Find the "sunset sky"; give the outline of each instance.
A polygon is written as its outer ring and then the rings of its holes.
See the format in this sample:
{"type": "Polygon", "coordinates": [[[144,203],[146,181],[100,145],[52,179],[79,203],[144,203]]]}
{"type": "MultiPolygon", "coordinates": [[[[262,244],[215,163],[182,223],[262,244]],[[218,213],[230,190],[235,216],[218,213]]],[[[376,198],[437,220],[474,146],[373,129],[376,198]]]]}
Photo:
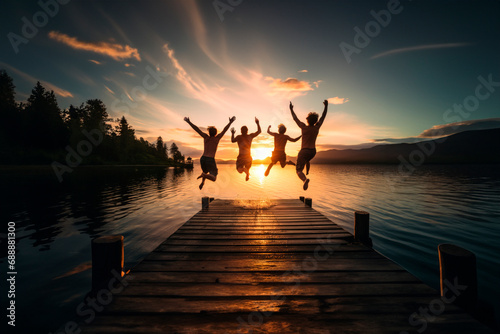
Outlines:
{"type": "MultiPolygon", "coordinates": [[[[317,142],[319,150],[365,144],[400,142],[430,138],[439,127],[447,134],[478,123],[477,128],[495,126],[500,120],[500,0],[471,1],[359,1],[185,0],[107,1],[59,0],[41,0],[48,5],[45,11],[36,1],[2,0],[0,67],[13,77],[19,103],[26,100],[37,80],[56,93],[61,108],[96,98],[103,100],[111,117],[125,116],[136,130],[136,135],[152,142],[160,135],[168,142],[175,141],[183,153],[198,158],[201,154],[202,140],[182,119],[187,116],[200,127],[214,125],[221,131],[230,116],[236,116],[235,129],[245,125],[255,132],[254,116],[261,120],[263,134],[254,140],[254,158],[265,157],[272,149],[272,138],[265,133],[269,124],[275,132],[279,123],[285,123],[292,138],[300,134],[288,111],[288,102],[292,100],[299,118],[304,119],[309,111],[322,112],[324,98],[330,101],[329,112],[317,142]],[[445,124],[463,122],[451,131],[445,124]],[[461,110],[453,107],[466,104],[461,110]]],[[[231,143],[229,132],[220,144],[217,159],[235,159],[237,146],[231,143]]],[[[287,154],[294,156],[300,147],[300,142],[288,144],[287,154]]]]}

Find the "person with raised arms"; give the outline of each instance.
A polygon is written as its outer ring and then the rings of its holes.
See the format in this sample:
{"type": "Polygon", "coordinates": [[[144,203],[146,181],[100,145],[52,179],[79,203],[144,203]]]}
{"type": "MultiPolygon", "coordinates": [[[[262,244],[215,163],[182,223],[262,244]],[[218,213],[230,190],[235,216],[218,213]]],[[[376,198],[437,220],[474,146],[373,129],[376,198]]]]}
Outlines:
{"type": "Polygon", "coordinates": [[[310,112],[306,118],[308,124],[307,125],[299,120],[294,111],[292,101],[289,106],[293,119],[302,131],[302,138],[301,149],[298,154],[296,166],[296,172],[298,176],[303,182],[303,189],[307,191],[310,180],[304,175],[303,170],[305,166],[309,163],[316,153],[316,140],[318,136],[320,127],[321,127],[326,117],[328,106],[328,101],[324,99],[324,110],[320,119],[316,112],[310,112]]]}
{"type": "Polygon", "coordinates": [[[286,129],[285,125],[279,123],[278,128],[278,133],[272,132],[270,130],[272,125],[269,125],[267,132],[274,137],[274,150],[272,153],[271,162],[266,170],[264,175],[268,176],[270,171],[274,164],[280,162],[281,167],[283,168],[287,165],[286,158],[287,156],[285,152],[285,147],[288,141],[295,142],[299,140],[302,137],[300,136],[296,138],[292,138],[287,135],[285,135],[286,129]]]}
{"type": "Polygon", "coordinates": [[[217,129],[213,126],[208,126],[208,135],[202,131],[195,125],[190,121],[189,117],[185,117],[184,120],[203,138],[204,142],[204,151],[202,156],[200,159],[200,164],[202,169],[202,173],[198,178],[202,178],[202,182],[199,186],[200,191],[203,187],[206,179],[215,182],[217,178],[218,173],[218,169],[215,160],[215,156],[220,139],[222,138],[236,118],[234,115],[233,117],[229,118],[229,122],[219,134],[217,134],[217,129]]]}
{"type": "Polygon", "coordinates": [[[255,122],[258,128],[256,132],[248,134],[248,126],[241,126],[241,135],[235,136],[235,130],[233,127],[231,130],[232,135],[230,140],[234,143],[238,143],[239,150],[239,154],[237,158],[236,165],[237,170],[240,174],[244,172],[246,176],[245,180],[248,181],[250,174],[249,172],[252,165],[251,146],[252,140],[256,137],[261,133],[261,129],[259,121],[255,116],[255,122]]]}

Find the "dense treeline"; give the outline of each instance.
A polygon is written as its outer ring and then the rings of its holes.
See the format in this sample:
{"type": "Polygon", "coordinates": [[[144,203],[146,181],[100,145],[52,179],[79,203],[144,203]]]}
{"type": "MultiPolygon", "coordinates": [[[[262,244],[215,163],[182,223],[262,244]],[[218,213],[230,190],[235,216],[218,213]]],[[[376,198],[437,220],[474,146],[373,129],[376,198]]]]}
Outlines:
{"type": "Polygon", "coordinates": [[[161,164],[174,165],[184,162],[184,157],[173,142],[169,149],[160,136],[153,145],[142,138],[137,139],[134,130],[124,116],[116,120],[117,125],[113,127],[104,103],[97,99],[90,99],[78,106],[71,106],[63,111],[59,106],[54,92],[46,90],[38,81],[26,102],[17,103],[15,99],[15,87],[12,79],[5,70],[0,70],[0,143],[0,164],[55,164],[62,168],[70,168],[82,164],[161,164]]]}

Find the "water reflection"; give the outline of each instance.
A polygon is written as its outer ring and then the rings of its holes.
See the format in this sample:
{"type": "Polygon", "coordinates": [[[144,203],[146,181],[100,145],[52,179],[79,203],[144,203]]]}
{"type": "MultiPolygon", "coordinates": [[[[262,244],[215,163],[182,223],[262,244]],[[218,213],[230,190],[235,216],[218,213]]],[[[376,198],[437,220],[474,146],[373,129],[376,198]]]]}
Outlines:
{"type": "MultiPolygon", "coordinates": [[[[371,234],[376,249],[402,265],[427,283],[437,287],[437,244],[451,242],[469,249],[478,256],[479,293],[498,305],[500,290],[495,281],[499,275],[500,262],[496,256],[500,251],[498,240],[500,236],[500,174],[498,166],[432,166],[419,168],[410,178],[400,178],[396,166],[330,166],[312,165],[310,189],[305,193],[292,165],[283,169],[275,166],[268,177],[264,177],[265,165],[252,166],[250,180],[246,182],[243,176],[237,173],[233,165],[219,165],[218,182],[207,182],[203,190],[199,192],[197,178],[199,166],[192,170],[158,167],[79,167],[60,184],[50,168],[26,167],[21,169],[3,168],[0,175],[1,199],[0,218],[4,221],[16,221],[18,241],[19,287],[23,294],[19,296],[19,315],[37,324],[36,332],[54,330],[54,324],[72,317],[76,306],[90,285],[90,239],[101,234],[121,234],[125,236],[125,266],[129,268],[151,251],[171,233],[200,209],[200,196],[234,199],[261,199],[263,203],[271,203],[274,198],[297,198],[304,195],[313,198],[312,206],[346,229],[352,232],[353,210],[367,210],[371,216],[371,234]],[[30,305],[37,305],[37,310],[58,310],[34,315],[30,305]],[[388,176],[393,184],[393,190],[388,183],[388,176]]],[[[0,263],[5,264],[6,251],[2,249],[0,263]]]]}

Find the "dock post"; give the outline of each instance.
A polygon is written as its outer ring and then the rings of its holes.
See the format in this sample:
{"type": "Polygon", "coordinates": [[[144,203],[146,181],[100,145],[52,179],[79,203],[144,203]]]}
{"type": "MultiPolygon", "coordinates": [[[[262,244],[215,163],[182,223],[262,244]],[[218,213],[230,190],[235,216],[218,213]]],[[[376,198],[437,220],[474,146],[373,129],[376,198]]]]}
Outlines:
{"type": "Polygon", "coordinates": [[[210,201],[209,197],[202,197],[202,209],[204,209],[209,207],[209,203],[210,201]]]}
{"type": "Polygon", "coordinates": [[[121,235],[110,235],[108,236],[103,236],[93,239],[91,244],[92,260],[92,291],[96,292],[110,281],[110,280],[117,275],[123,276],[124,252],[123,239],[125,238],[121,235]]]}
{"type": "Polygon", "coordinates": [[[440,244],[438,248],[440,268],[440,288],[441,296],[448,299],[457,296],[453,303],[471,312],[477,306],[477,281],[476,258],[475,254],[461,247],[451,244],[440,244]],[[464,290],[457,291],[458,293],[454,294],[455,291],[451,291],[458,285],[465,287],[464,290]]]}
{"type": "Polygon", "coordinates": [[[369,236],[369,213],[365,211],[355,211],[354,232],[354,236],[355,240],[359,241],[368,247],[372,247],[373,245],[371,238],[369,236]]]}
{"type": "Polygon", "coordinates": [[[312,198],[305,198],[304,202],[305,204],[306,205],[310,207],[312,207],[312,198]]]}
{"type": "Polygon", "coordinates": [[[304,202],[305,198],[304,196],[300,196],[299,198],[301,202],[304,202]]]}
{"type": "Polygon", "coordinates": [[[214,197],[210,197],[209,202],[215,201],[214,200],[215,198],[214,197]]]}

